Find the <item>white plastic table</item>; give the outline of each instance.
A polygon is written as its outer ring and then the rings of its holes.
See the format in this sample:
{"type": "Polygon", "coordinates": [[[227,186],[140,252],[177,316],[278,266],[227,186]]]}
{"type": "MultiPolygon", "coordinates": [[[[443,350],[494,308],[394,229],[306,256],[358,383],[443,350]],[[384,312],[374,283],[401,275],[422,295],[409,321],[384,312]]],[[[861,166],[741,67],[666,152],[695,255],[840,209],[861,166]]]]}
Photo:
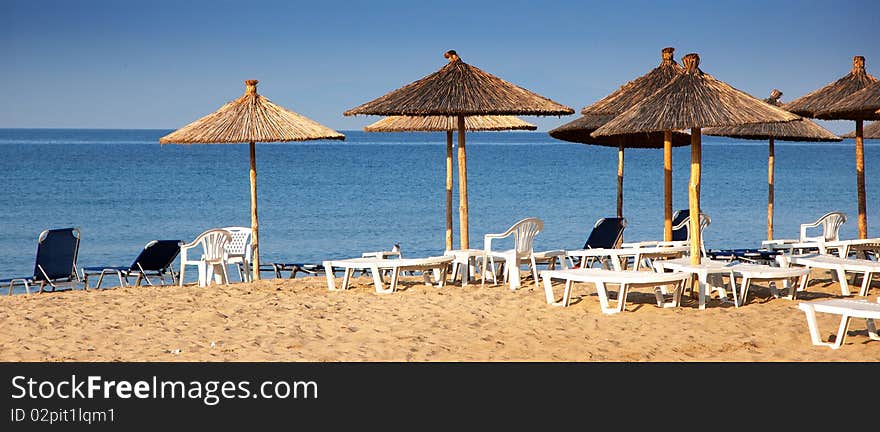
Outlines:
{"type": "Polygon", "coordinates": [[[568,306],[570,302],[570,293],[573,282],[586,282],[593,283],[596,287],[600,302],[602,312],[606,314],[620,313],[624,310],[627,295],[630,289],[649,287],[654,289],[658,307],[680,307],[680,300],[683,287],[690,275],[685,273],[661,273],[642,271],[619,271],[591,268],[547,270],[540,271],[540,276],[543,280],[547,304],[555,306],[568,306]],[[552,286],[552,279],[561,279],[565,281],[565,287],[561,301],[556,301],[552,286]],[[620,286],[615,307],[610,306],[607,290],[608,284],[615,284],[620,286]],[[658,287],[674,285],[671,301],[664,301],[663,294],[658,287]]]}
{"type": "Polygon", "coordinates": [[[391,259],[366,257],[323,261],[329,291],[337,291],[333,269],[335,267],[344,269],[344,275],[341,290],[348,289],[350,278],[354,270],[369,270],[372,276],[376,292],[382,294],[395,292],[400,272],[405,271],[421,271],[426,285],[433,286],[430,277],[431,272],[436,270],[438,275],[437,280],[437,286],[442,288],[445,284],[446,276],[453,257],[449,256],[438,256],[423,258],[403,258],[391,259]],[[381,270],[389,270],[391,274],[391,279],[389,287],[385,287],[381,274],[381,270]]]}
{"type": "Polygon", "coordinates": [[[443,255],[453,257],[452,266],[452,281],[454,282],[456,278],[460,274],[462,286],[467,286],[476,274],[478,264],[482,258],[484,251],[483,249],[457,249],[453,250],[446,250],[443,255]]]}

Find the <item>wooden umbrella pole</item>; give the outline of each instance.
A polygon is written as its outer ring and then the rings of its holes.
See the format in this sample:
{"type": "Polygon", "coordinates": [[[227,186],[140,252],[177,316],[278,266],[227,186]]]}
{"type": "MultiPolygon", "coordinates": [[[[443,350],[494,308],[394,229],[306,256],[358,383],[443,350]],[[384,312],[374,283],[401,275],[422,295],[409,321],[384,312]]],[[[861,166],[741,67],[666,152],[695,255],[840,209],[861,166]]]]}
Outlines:
{"type": "Polygon", "coordinates": [[[256,182],[257,178],[255,157],[256,159],[255,148],[255,142],[249,142],[250,164],[250,192],[251,196],[252,242],[253,247],[252,260],[252,268],[253,280],[260,280],[260,274],[259,269],[260,265],[259,256],[259,239],[257,203],[257,193],[256,182]]]}
{"type": "Polygon", "coordinates": [[[767,240],[773,240],[773,230],[774,222],[773,224],[774,208],[774,178],[775,156],[775,145],[774,140],[771,136],[769,139],[768,166],[768,195],[767,218],[767,240]]]}
{"type": "Polygon", "coordinates": [[[866,201],[865,176],[864,173],[864,155],[863,132],[863,120],[856,120],[855,140],[856,156],[857,187],[858,193],[858,227],[860,239],[867,239],[866,201]]]}
{"type": "Polygon", "coordinates": [[[457,120],[458,126],[458,158],[459,180],[459,208],[460,230],[460,249],[469,249],[468,220],[467,176],[466,161],[465,128],[465,117],[460,115],[457,120]]]}
{"type": "Polygon", "coordinates": [[[623,215],[623,186],[624,164],[624,147],[622,138],[618,146],[618,156],[617,179],[617,217],[622,219],[623,215]]]}
{"type": "Polygon", "coordinates": [[[664,241],[672,241],[672,177],[672,131],[664,131],[664,146],[663,150],[664,160],[664,236],[663,234],[664,241]]]}
{"type": "Polygon", "coordinates": [[[449,129],[446,133],[446,214],[445,249],[450,250],[454,249],[453,240],[453,220],[452,211],[453,189],[453,132],[449,129]]]}
{"type": "Polygon", "coordinates": [[[700,202],[701,162],[701,128],[692,128],[691,133],[691,169],[689,187],[689,203],[690,259],[691,263],[697,265],[701,262],[700,202]]]}

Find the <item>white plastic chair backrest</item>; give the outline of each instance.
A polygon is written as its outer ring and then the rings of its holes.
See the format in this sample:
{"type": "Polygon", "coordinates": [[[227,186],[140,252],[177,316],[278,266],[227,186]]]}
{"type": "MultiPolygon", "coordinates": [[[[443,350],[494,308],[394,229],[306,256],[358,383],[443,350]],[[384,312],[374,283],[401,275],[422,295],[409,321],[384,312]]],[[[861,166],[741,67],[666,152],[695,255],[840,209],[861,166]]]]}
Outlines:
{"type": "Polygon", "coordinates": [[[518,254],[527,254],[533,252],[533,244],[535,236],[543,229],[543,221],[537,218],[526,218],[517,222],[508,229],[504,235],[508,235],[513,234],[514,238],[514,248],[518,254]]]}
{"type": "Polygon", "coordinates": [[[196,238],[193,243],[200,244],[203,250],[203,259],[210,261],[216,261],[225,258],[226,254],[226,246],[231,242],[232,237],[228,230],[218,228],[205,231],[196,238]]]}
{"type": "MultiPolygon", "coordinates": [[[[702,239],[702,234],[706,227],[711,224],[711,218],[704,213],[700,213],[700,225],[701,241],[702,239]]],[[[687,233],[687,240],[690,240],[690,230],[689,217],[688,216],[672,229],[675,230],[685,228],[687,233]]]]}
{"type": "Polygon", "coordinates": [[[844,212],[835,211],[827,213],[811,224],[802,224],[801,229],[800,242],[822,241],[839,241],[839,230],[842,224],[846,222],[846,216],[844,212]],[[822,225],[822,234],[818,236],[807,236],[807,229],[813,227],[817,227],[822,225]]]}
{"type": "MultiPolygon", "coordinates": [[[[702,256],[706,256],[706,252],[704,244],[705,243],[703,233],[706,227],[711,224],[711,218],[704,213],[700,213],[700,244],[702,256]]],[[[673,231],[682,228],[686,228],[687,238],[688,243],[691,237],[690,232],[690,226],[689,221],[690,217],[686,217],[684,220],[675,227],[673,227],[673,231]]]]}
{"type": "Polygon", "coordinates": [[[252,229],[247,227],[225,227],[224,229],[231,234],[231,240],[226,246],[226,252],[231,256],[244,256],[242,257],[250,258],[251,253],[252,229]]]}

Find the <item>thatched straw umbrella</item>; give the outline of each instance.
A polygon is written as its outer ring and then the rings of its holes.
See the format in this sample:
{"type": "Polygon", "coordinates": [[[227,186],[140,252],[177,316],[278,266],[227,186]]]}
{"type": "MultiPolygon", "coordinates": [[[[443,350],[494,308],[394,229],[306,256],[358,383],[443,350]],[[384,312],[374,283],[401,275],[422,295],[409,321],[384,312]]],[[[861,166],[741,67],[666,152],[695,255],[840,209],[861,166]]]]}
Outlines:
{"type": "MultiPolygon", "coordinates": [[[[880,121],[874,121],[866,124],[863,128],[863,139],[880,139],[880,121]]],[[[855,138],[855,130],[854,130],[846,134],[842,135],[843,138],[855,138]]]]}
{"type": "MultiPolygon", "coordinates": [[[[755,140],[768,140],[769,144],[768,157],[768,194],[767,217],[767,240],[773,240],[774,216],[774,178],[775,156],[775,140],[788,141],[831,142],[840,142],[842,138],[813,122],[805,119],[784,123],[762,123],[723,127],[707,128],[701,132],[706,135],[723,136],[735,138],[755,140]]],[[[773,89],[769,98],[763,100],[775,106],[782,106],[779,100],[783,93],[777,89],[773,89]]]]}
{"type": "MultiPolygon", "coordinates": [[[[798,120],[798,116],[755,98],[699,70],[699,55],[692,53],[683,57],[685,71],[664,87],[593,132],[593,136],[606,136],[624,133],[691,129],[691,175],[689,185],[689,211],[691,215],[700,215],[701,137],[701,128],[708,127],[770,122],[784,122],[798,120]]],[[[701,243],[698,217],[691,217],[690,222],[690,255],[692,264],[699,264],[701,255],[700,247],[701,243]]]]}
{"type": "MultiPolygon", "coordinates": [[[[389,116],[363,128],[368,132],[396,132],[419,131],[446,131],[446,217],[445,250],[453,250],[452,212],[453,164],[452,160],[453,150],[453,132],[457,127],[457,121],[455,117],[447,116],[389,116]]],[[[514,116],[467,116],[465,120],[465,129],[471,131],[537,130],[537,126],[524,121],[514,116]]]]}
{"type": "MultiPolygon", "coordinates": [[[[580,112],[585,115],[605,115],[616,116],[645,99],[670,82],[684,70],[673,58],[674,50],[673,46],[661,49],[661,63],[649,72],[622,86],[616,91],[585,108],[580,112]]],[[[672,240],[672,150],[673,144],[672,131],[663,131],[664,167],[664,240],[672,240]]]]}
{"type": "Polygon", "coordinates": [[[270,102],[267,98],[257,94],[257,80],[245,80],[246,90],[243,96],[224,105],[219,109],[159,139],[160,144],[229,143],[250,143],[250,186],[253,257],[252,269],[253,280],[260,280],[259,243],[259,229],[257,209],[255,142],[282,142],[329,139],[344,140],[345,136],[301,115],[270,102]]]}
{"type": "Polygon", "coordinates": [[[443,54],[450,62],[435,72],[376,99],[344,112],[344,116],[365,115],[457,116],[458,144],[460,240],[461,249],[469,249],[465,129],[465,117],[480,115],[533,115],[540,116],[573,114],[574,110],[481,70],[462,61],[453,49],[443,54]]]}
{"type": "MultiPolygon", "coordinates": [[[[658,149],[665,148],[667,134],[663,132],[655,132],[627,134],[604,137],[592,137],[590,134],[604,124],[613,119],[614,115],[600,115],[586,114],[575,120],[553,129],[547,133],[554,138],[571,142],[617,148],[618,152],[617,195],[617,217],[623,217],[623,191],[624,153],[626,148],[658,149]]],[[[670,133],[671,138],[668,143],[670,147],[679,147],[688,145],[690,141],[689,135],[681,132],[670,133]]],[[[670,237],[663,239],[671,240],[671,222],[670,225],[670,237]]],[[[671,170],[666,172],[671,179],[671,170]]],[[[671,206],[672,202],[666,202],[671,206]]],[[[666,197],[671,198],[671,194],[666,197]]]]}
{"type": "MultiPolygon", "coordinates": [[[[861,90],[877,82],[877,78],[866,73],[865,66],[865,58],[861,56],[853,56],[853,67],[850,73],[834,82],[807,94],[785,105],[787,110],[802,116],[828,120],[856,120],[855,139],[857,186],[859,215],[858,220],[859,237],[863,239],[867,237],[866,199],[864,167],[863,120],[880,120],[880,116],[875,112],[877,108],[864,110],[868,106],[842,106],[842,111],[831,111],[837,103],[842,103],[861,90]]],[[[852,102],[867,102],[863,99],[853,99],[852,102]]]]}

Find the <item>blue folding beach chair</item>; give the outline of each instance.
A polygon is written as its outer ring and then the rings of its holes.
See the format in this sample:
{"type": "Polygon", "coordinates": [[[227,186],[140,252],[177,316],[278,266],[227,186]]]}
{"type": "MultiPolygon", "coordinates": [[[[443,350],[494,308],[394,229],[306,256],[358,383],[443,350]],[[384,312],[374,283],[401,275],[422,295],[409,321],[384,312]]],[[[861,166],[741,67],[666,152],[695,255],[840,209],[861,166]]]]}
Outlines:
{"type": "MultiPolygon", "coordinates": [[[[596,221],[582,249],[613,248],[619,248],[623,239],[623,233],[627,225],[626,219],[622,217],[615,217],[611,218],[601,218],[596,221]]],[[[578,257],[571,257],[571,268],[580,268],[582,265],[578,257]]],[[[587,257],[583,267],[591,267],[595,261],[595,257],[587,257]]]]}
{"type": "Polygon", "coordinates": [[[77,228],[58,229],[44,230],[39,234],[33,276],[27,276],[4,279],[0,279],[0,284],[9,283],[9,295],[11,295],[15,286],[20,285],[24,286],[26,293],[30,294],[30,285],[39,284],[39,292],[43,292],[46,285],[51,286],[51,291],[55,291],[61,284],[77,284],[80,280],[76,266],[81,231],[77,228]]]}
{"type": "Polygon", "coordinates": [[[146,281],[148,285],[153,285],[149,278],[151,276],[159,278],[164,286],[166,276],[170,276],[172,283],[176,283],[175,276],[172,265],[180,252],[181,240],[153,240],[148,242],[129,267],[98,266],[86,267],[82,268],[84,288],[88,288],[88,280],[89,276],[99,275],[98,281],[95,288],[100,288],[104,275],[115,274],[119,277],[120,286],[129,286],[129,277],[136,277],[135,286],[140,286],[142,280],[146,281]]]}

